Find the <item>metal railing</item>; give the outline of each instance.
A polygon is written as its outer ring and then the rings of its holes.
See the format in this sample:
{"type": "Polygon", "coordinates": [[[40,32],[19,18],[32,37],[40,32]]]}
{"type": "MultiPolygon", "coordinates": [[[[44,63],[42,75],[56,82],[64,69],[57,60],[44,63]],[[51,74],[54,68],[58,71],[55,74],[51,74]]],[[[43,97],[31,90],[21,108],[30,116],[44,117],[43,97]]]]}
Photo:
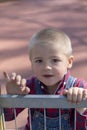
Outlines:
{"type": "MultiPolygon", "coordinates": [[[[87,107],[87,100],[83,101],[79,104],[73,104],[69,103],[65,97],[64,96],[54,95],[25,95],[27,96],[19,95],[0,95],[0,128],[1,126],[0,130],[7,130],[5,126],[5,125],[4,117],[3,108],[29,108],[29,109],[30,110],[30,108],[40,108],[44,108],[44,130],[46,130],[46,108],[60,108],[58,109],[63,108],[76,108],[87,107]]],[[[74,130],[76,130],[76,116],[75,114],[74,126],[74,130]]],[[[16,115],[15,118],[15,130],[18,130],[16,122],[16,115]]],[[[60,126],[59,130],[61,130],[61,120],[58,122],[60,123],[59,126],[60,126]]],[[[32,130],[32,126],[30,123],[30,130],[32,130]]],[[[32,113],[29,111],[29,115],[30,114],[32,113]]],[[[16,114],[14,110],[15,116],[16,114]]],[[[61,116],[60,113],[59,115],[61,116]]],[[[31,123],[31,118],[30,121],[31,123]]]]}

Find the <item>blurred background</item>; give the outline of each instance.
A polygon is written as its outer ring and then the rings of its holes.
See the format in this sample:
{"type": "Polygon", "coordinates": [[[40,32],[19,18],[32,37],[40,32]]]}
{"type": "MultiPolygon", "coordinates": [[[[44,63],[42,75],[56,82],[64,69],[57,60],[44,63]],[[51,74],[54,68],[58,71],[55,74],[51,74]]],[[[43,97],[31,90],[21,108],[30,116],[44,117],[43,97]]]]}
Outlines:
{"type": "MultiPolygon", "coordinates": [[[[45,27],[55,27],[64,31],[71,38],[73,49],[73,53],[75,57],[75,60],[72,69],[72,74],[77,77],[87,80],[87,0],[60,0],[62,1],[56,0],[0,0],[0,84],[2,84],[2,93],[5,93],[4,82],[4,78],[2,72],[5,71],[11,74],[11,72],[16,72],[26,78],[32,75],[32,71],[30,67],[30,62],[28,58],[28,44],[31,36],[37,31],[45,27]]],[[[23,128],[26,122],[26,118],[27,114],[23,114],[19,117],[18,122],[19,130],[23,130],[23,128]],[[22,121],[19,121],[20,117],[22,121]]],[[[7,126],[9,130],[13,130],[14,128],[14,123],[10,121],[10,126],[7,122],[7,126]]],[[[24,112],[26,113],[26,109],[24,112]]]]}

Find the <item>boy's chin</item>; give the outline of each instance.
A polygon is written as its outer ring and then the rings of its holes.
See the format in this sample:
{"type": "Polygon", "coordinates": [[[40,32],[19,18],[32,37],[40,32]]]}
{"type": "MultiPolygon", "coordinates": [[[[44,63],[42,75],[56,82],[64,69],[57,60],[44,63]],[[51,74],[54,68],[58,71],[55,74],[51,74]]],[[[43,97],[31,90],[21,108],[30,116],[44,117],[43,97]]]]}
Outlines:
{"type": "Polygon", "coordinates": [[[51,87],[58,86],[58,81],[57,83],[47,84],[45,83],[44,85],[48,87],[51,87]]]}

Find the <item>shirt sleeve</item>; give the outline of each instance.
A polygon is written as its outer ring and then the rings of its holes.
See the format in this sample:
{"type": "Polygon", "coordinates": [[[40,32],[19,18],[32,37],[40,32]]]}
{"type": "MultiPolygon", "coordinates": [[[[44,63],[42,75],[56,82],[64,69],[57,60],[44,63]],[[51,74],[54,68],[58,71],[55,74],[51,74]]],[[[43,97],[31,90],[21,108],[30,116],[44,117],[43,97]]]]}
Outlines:
{"type": "Polygon", "coordinates": [[[86,115],[82,115],[80,114],[76,111],[74,110],[76,109],[70,109],[70,118],[71,130],[75,130],[74,127],[75,129],[75,124],[76,126],[76,130],[83,130],[87,130],[87,113],[84,114],[86,115]]]}
{"type": "Polygon", "coordinates": [[[6,121],[10,121],[15,119],[15,111],[16,113],[16,117],[22,110],[23,112],[24,108],[16,108],[18,109],[10,108],[4,108],[4,113],[5,119],[6,121]]]}
{"type": "Polygon", "coordinates": [[[82,115],[77,112],[76,113],[76,130],[86,130],[87,128],[87,111],[83,114],[82,115]]]}

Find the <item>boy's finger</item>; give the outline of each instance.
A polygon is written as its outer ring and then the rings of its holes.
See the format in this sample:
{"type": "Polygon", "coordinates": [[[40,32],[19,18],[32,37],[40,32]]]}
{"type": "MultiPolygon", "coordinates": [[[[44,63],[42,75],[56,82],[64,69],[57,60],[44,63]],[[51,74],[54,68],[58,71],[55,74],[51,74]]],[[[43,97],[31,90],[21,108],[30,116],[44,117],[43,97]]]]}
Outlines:
{"type": "Polygon", "coordinates": [[[21,81],[21,85],[24,86],[26,86],[26,79],[22,79],[21,81]]]}
{"type": "Polygon", "coordinates": [[[30,88],[26,87],[25,86],[25,91],[24,89],[23,94],[29,94],[30,92],[30,88]]]}
{"type": "Polygon", "coordinates": [[[21,85],[21,76],[19,75],[16,76],[15,74],[15,79],[18,85],[21,85]]]}
{"type": "Polygon", "coordinates": [[[4,71],[3,74],[6,80],[9,81],[10,79],[10,78],[7,72],[4,71]]]}
{"type": "Polygon", "coordinates": [[[11,78],[11,80],[15,80],[16,78],[16,74],[17,73],[13,72],[11,78]]]}
{"type": "Polygon", "coordinates": [[[87,92],[86,88],[83,92],[83,100],[86,100],[87,98],[87,92]]]}
{"type": "Polygon", "coordinates": [[[22,79],[21,82],[21,86],[20,87],[22,91],[24,91],[26,86],[26,79],[22,79]]]}

